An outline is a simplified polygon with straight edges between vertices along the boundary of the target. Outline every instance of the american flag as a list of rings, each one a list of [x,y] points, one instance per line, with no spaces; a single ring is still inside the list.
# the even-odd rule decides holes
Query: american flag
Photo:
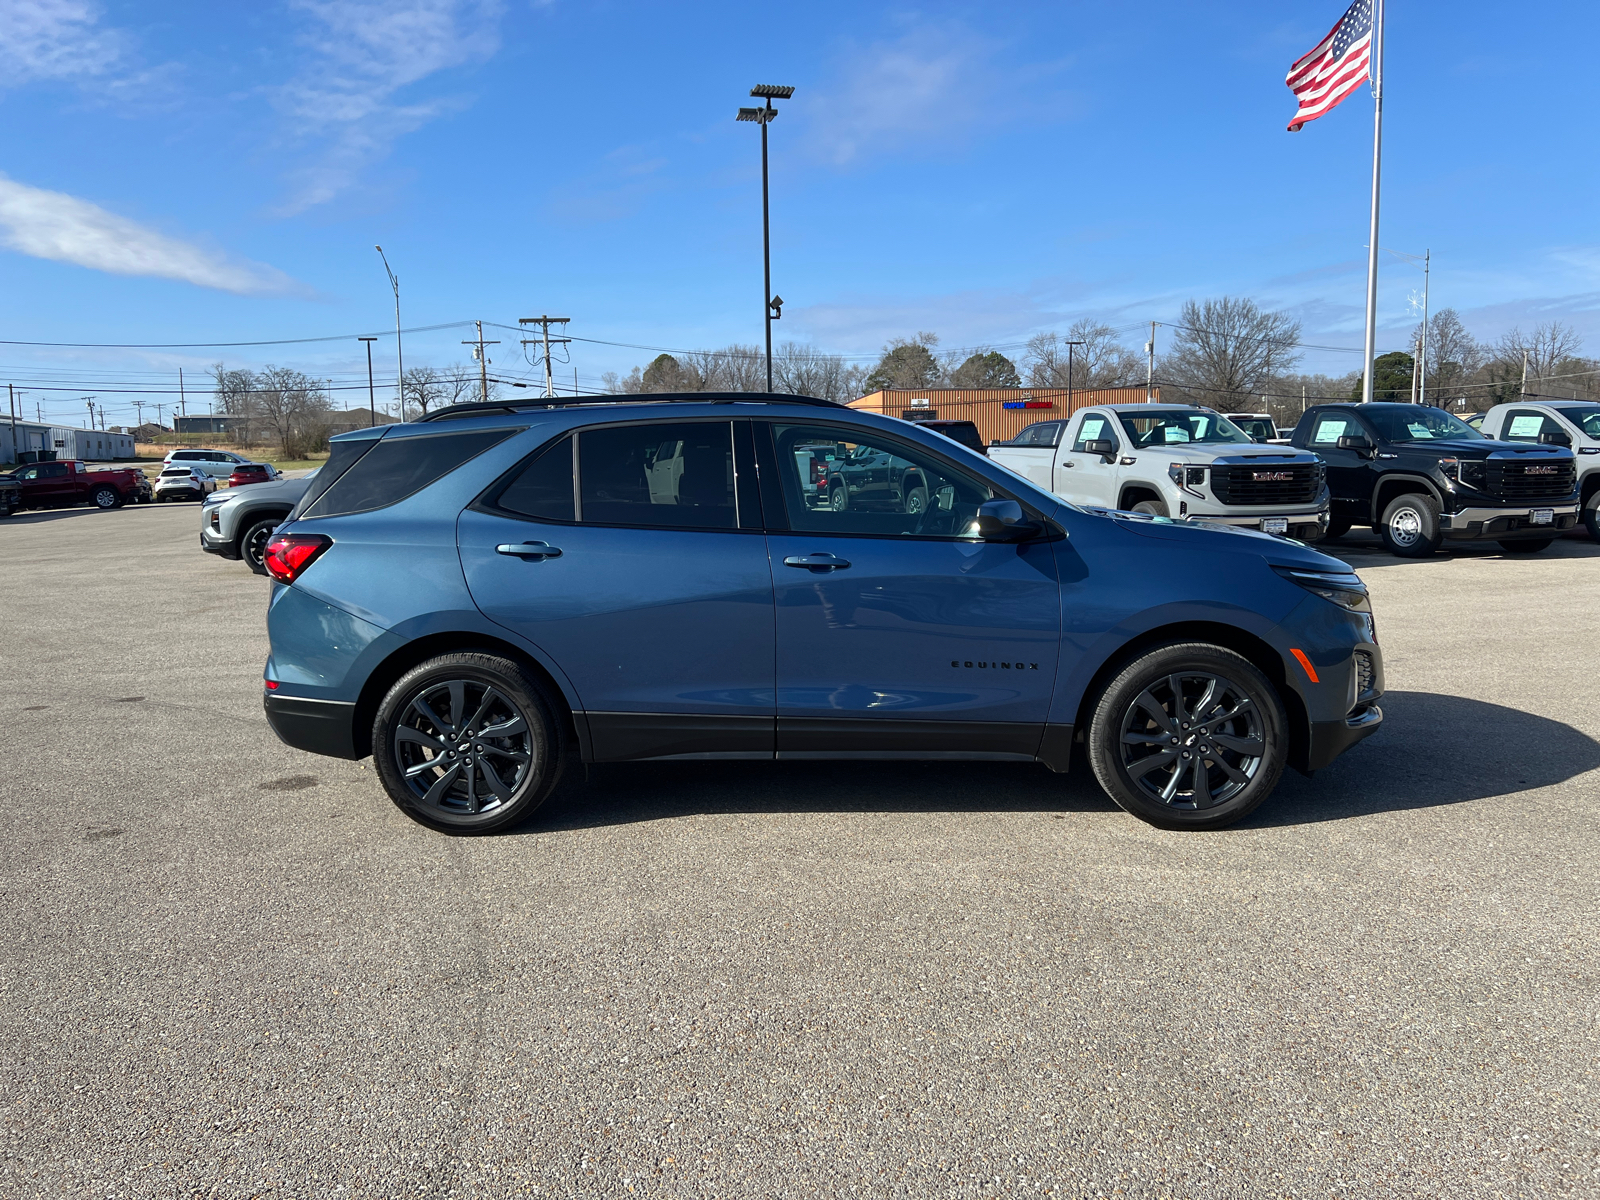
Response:
[[[1287,127],[1289,131],[1298,131],[1304,124],[1321,116],[1359,88],[1368,75],[1373,33],[1374,0],[1355,0],[1338,23],[1319,44],[1292,65],[1285,81],[1297,97],[1299,109]]]

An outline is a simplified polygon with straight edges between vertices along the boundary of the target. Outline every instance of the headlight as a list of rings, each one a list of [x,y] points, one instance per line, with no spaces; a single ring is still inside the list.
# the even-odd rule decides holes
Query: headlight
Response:
[[[1464,460],[1454,457],[1444,457],[1439,460],[1440,469],[1446,478],[1463,486],[1480,490],[1485,486],[1486,465],[1483,460]]]
[[[1204,486],[1205,480],[1205,467],[1193,466],[1182,463],[1170,463],[1169,468],[1169,477],[1178,487],[1192,491]]]
[[[1348,610],[1367,613],[1371,612],[1370,598],[1365,586],[1356,574],[1320,572],[1305,569],[1277,566],[1273,569],[1284,578]]]

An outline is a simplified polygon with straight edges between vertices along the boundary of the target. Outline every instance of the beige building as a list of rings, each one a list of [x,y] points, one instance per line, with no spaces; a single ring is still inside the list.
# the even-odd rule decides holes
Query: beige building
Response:
[[[875,392],[850,403],[850,407],[912,420],[970,420],[976,425],[985,445],[1012,438],[1025,427],[1043,420],[1060,419],[1081,408],[1102,404],[1144,403],[1148,398],[1160,402],[1160,388],[1149,397],[1144,386],[1092,390],[1039,388],[949,389],[888,389]]]

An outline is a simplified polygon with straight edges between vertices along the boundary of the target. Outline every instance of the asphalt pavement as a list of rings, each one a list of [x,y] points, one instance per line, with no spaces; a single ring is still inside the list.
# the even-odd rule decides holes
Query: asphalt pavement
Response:
[[[314,757],[278,744],[259,707],[267,582],[198,550],[195,505],[29,514],[0,523],[0,718],[7,733],[0,779],[0,1197],[999,1196],[1590,1197],[1600,1195],[1597,825],[1600,547],[1574,538],[1525,560],[1478,548],[1401,562],[1354,536],[1334,545],[1371,585],[1390,686],[1383,731],[1310,781],[1293,774],[1247,824],[1208,835],[1156,831],[1114,808],[1082,769],[1065,778],[1026,764],[809,763],[610,767],[570,784],[514,835],[452,840],[411,823],[388,802],[368,766]]]

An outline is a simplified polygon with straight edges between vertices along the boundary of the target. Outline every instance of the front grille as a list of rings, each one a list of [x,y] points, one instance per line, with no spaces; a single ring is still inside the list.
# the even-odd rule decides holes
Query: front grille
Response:
[[[1487,489],[1490,494],[1507,499],[1561,499],[1571,494],[1575,487],[1576,475],[1576,461],[1541,457],[1524,460],[1490,459],[1487,464]],[[1554,467],[1554,473],[1545,473],[1546,469]],[[1530,475],[1530,468],[1539,472]]]
[[[1212,467],[1212,493],[1219,502],[1230,505],[1283,505],[1313,502],[1321,490],[1321,473],[1319,464],[1279,464],[1264,462],[1259,465],[1238,464]],[[1269,475],[1275,478],[1256,478]]]
[[[1375,691],[1376,681],[1375,665],[1371,653],[1363,650],[1355,650],[1354,658],[1358,687],[1358,701],[1370,699]]]

